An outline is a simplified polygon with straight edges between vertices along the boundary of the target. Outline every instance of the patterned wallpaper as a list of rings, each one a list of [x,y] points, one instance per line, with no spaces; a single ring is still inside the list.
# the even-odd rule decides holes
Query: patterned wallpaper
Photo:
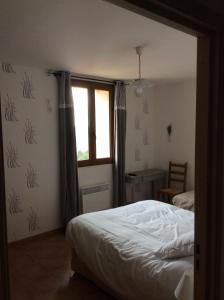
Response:
[[[154,160],[154,122],[153,118],[154,114],[154,92],[153,88],[147,88],[144,95],[140,98],[136,97],[132,87],[127,87],[127,122],[126,145],[126,171],[128,172],[138,170],[146,169],[153,166]]]
[[[6,190],[7,208],[8,240],[12,241],[45,231],[54,229],[60,226],[59,218],[58,183],[57,110],[57,106],[56,83],[54,78],[48,77],[43,70],[15,66],[9,63],[0,63],[0,96],[2,111],[4,155],[5,157],[5,170]]]
[[[127,92],[127,121],[126,144],[126,173],[135,171],[142,170],[154,167],[154,98],[154,88],[146,88],[144,95],[140,97],[136,97],[133,88],[127,87],[126,94]],[[148,199],[151,192],[149,184],[143,185],[135,185],[134,189],[127,184],[126,188],[128,202],[131,199],[135,200],[142,199]]]

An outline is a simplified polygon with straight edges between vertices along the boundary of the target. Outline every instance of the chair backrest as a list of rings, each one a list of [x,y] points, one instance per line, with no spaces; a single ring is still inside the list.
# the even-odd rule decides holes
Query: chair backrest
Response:
[[[172,182],[178,183],[178,184],[182,185],[182,191],[185,192],[186,190],[187,171],[187,162],[183,163],[185,164],[175,163],[171,161],[169,163],[168,183],[168,187],[170,187],[172,186]]]

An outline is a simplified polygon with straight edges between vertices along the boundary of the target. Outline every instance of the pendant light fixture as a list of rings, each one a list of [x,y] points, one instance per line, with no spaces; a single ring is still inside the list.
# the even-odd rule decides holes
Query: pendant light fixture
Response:
[[[142,79],[141,68],[141,57],[143,52],[144,46],[137,46],[135,49],[138,56],[138,78],[134,80],[131,82],[130,83],[131,86],[134,87],[135,96],[140,97],[143,95],[145,87],[150,86],[148,82],[145,81],[147,80]]]
[[[143,93],[143,84],[141,76],[141,56],[143,51],[143,47],[141,46],[137,46],[136,48],[136,52],[138,56],[138,79],[135,80],[135,93],[137,97],[140,97]]]

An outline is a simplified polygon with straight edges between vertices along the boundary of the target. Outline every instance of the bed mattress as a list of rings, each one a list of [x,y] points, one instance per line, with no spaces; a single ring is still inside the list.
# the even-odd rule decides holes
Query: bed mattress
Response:
[[[152,200],[146,200],[118,208],[97,212],[85,214],[77,217],[70,221],[68,225],[66,234],[79,257],[98,278],[118,295],[125,299],[170,300],[176,299],[174,295],[175,290],[185,270],[189,269],[193,267],[193,256],[189,256],[177,259],[159,259],[155,253],[157,249],[187,232],[194,229],[194,213],[171,205]]]

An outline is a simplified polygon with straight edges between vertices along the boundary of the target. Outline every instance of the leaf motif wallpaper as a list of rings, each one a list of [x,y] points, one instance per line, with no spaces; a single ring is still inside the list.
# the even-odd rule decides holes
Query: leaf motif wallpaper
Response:
[[[153,167],[154,161],[154,139],[153,135],[154,129],[154,88],[152,87],[146,89],[144,95],[141,97],[136,97],[132,87],[127,87],[126,93],[127,97],[127,121],[126,144],[126,171],[129,172],[145,169],[147,165],[148,168]]]
[[[10,122],[17,121],[18,121],[17,115],[17,111],[15,103],[9,95],[7,94],[4,100],[3,106],[4,116],[6,121],[12,121]],[[1,95],[0,97],[1,99]]]
[[[2,71],[6,73],[15,73],[15,72],[11,63],[3,62],[1,63],[2,69]]]
[[[22,89],[23,97],[27,99],[35,99],[34,94],[33,96],[34,90],[33,82],[32,80],[32,76],[27,74],[25,71],[23,78],[22,79],[21,85],[22,83]]]
[[[18,152],[15,147],[10,141],[7,146],[7,148],[5,152],[6,161],[8,169],[9,168],[16,168],[20,166],[19,163]]]
[[[8,62],[2,62],[0,65],[0,96],[2,112],[3,141],[4,153],[7,208],[7,220],[8,238],[9,242],[28,237],[43,232],[52,230],[60,227],[59,210],[59,164],[58,141],[57,86],[55,78],[47,76],[46,71],[40,69],[18,66]],[[49,110],[49,102],[51,106]]]
[[[149,129],[147,128],[145,128],[143,134],[143,138],[142,142],[143,140],[143,145],[147,146],[148,144],[149,146],[149,132],[148,134]]]
[[[126,173],[132,173],[139,170],[146,170],[151,168],[155,168],[167,170],[170,159],[171,160],[182,162],[188,161],[188,169],[187,190],[194,189],[195,143],[196,97],[196,80],[194,78],[175,83],[166,83],[158,84],[144,91],[144,95],[138,99],[131,87],[127,87],[127,122],[126,145]],[[135,190],[130,187],[126,188],[128,199],[140,200],[146,199],[150,196],[149,183],[141,188],[141,190]],[[173,130],[170,141],[168,140],[167,127],[171,123]]]
[[[37,171],[33,168],[31,164],[29,162],[29,165],[26,171],[25,177],[26,175],[26,180],[27,188],[30,189],[31,189],[39,187],[37,180]]]
[[[12,190],[8,193],[8,197],[7,201],[8,199],[9,211],[10,215],[12,215],[22,212],[21,205],[21,201],[20,196],[16,193],[14,189],[12,187]]]
[[[28,216],[28,222],[29,232],[31,232],[35,231],[39,229],[39,218],[37,213],[31,206],[30,211],[30,212]]]
[[[126,93],[127,97],[127,121],[126,144],[126,173],[132,172],[140,170],[145,170],[154,167],[154,120],[154,88],[152,87],[146,89],[144,95],[141,97],[136,97],[134,91],[132,87],[127,87]],[[127,184],[126,187],[127,197],[128,201],[132,200],[145,199],[145,194],[149,195],[150,193],[149,185],[133,188]]]
[[[25,123],[24,129],[25,141],[26,144],[35,144],[37,143],[36,138],[36,132],[30,120],[28,118]]]

